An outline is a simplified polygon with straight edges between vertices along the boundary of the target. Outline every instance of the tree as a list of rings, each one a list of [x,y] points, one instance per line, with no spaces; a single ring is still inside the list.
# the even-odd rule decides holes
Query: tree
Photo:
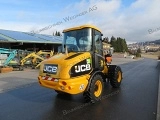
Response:
[[[142,49],[138,48],[136,53],[136,57],[141,57],[141,50]]]
[[[61,36],[59,31],[58,33],[57,31],[57,36]]]
[[[118,37],[116,42],[117,46],[117,52],[122,52],[122,47],[121,45],[122,41],[121,43],[121,39],[122,38]]]
[[[113,47],[115,52],[117,51],[117,49],[116,38],[113,36],[112,35],[110,43],[112,47]]]
[[[55,36],[58,36],[56,35],[58,34],[56,30]]]
[[[128,49],[127,44],[125,38],[124,41],[124,49],[127,53],[128,51]]]
[[[141,49],[139,47],[137,50],[137,53],[141,53]]]
[[[127,52],[128,50],[128,49],[125,39],[119,38],[121,37],[117,37],[117,39],[113,36],[112,35],[110,43],[113,48],[114,46],[114,51],[117,52]]]
[[[61,33],[58,31],[56,31],[55,34],[53,33],[54,36],[61,36]]]
[[[111,38],[111,41],[116,41],[116,39],[113,35]]]
[[[128,50],[128,49],[125,39],[119,38],[120,40],[120,45],[121,49],[120,47],[120,52],[127,52]]]

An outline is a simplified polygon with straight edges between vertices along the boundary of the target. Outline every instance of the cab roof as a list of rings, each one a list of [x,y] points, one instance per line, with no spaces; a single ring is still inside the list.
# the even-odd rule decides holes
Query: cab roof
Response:
[[[95,26],[91,25],[81,25],[83,26],[71,27],[73,28],[64,29],[63,32],[69,32],[67,31],[77,30],[85,28],[92,28],[100,32],[101,32],[101,30]]]

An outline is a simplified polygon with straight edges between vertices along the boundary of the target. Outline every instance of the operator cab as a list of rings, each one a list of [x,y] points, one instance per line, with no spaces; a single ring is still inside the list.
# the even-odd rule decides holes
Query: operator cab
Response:
[[[83,25],[85,26],[76,27],[64,30],[63,33],[64,33],[64,37],[63,41],[62,50],[63,54],[66,50],[66,46],[67,47],[68,53],[73,52],[89,52],[91,54],[92,58],[92,62],[93,68],[99,69],[100,70],[104,69],[104,65],[103,64],[105,61],[103,54],[102,40],[102,36],[101,32],[97,27],[89,25]]]
[[[67,47],[69,53],[70,52],[99,52],[97,53],[101,54],[102,50],[101,33],[99,29],[95,27],[87,25],[85,25],[78,28],[79,27],[77,27],[73,29],[68,29],[63,31],[64,35],[64,38],[62,52],[65,52],[65,47]]]

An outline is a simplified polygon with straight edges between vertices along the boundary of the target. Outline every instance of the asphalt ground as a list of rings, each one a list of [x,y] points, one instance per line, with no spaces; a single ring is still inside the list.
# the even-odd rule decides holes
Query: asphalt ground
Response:
[[[24,71],[14,71],[7,73],[0,73],[0,93],[4,93],[3,92],[18,88],[19,87],[24,87],[25,85],[29,85],[33,83],[36,83],[37,81],[38,70],[27,69]]]
[[[158,60],[157,70],[158,68],[159,70],[159,85],[158,92],[158,96],[157,109],[157,115],[156,120],[160,120],[160,60]]]
[[[73,119],[79,120],[83,119],[84,120],[97,120],[101,119],[108,120],[155,120],[157,112],[158,94],[159,72],[159,67],[157,67],[158,61],[150,59],[144,59],[136,60],[130,59],[120,58],[118,59],[113,59],[113,63],[119,64],[122,69],[123,73],[123,80],[120,88],[116,89],[112,88],[109,83],[106,83],[102,98],[101,100],[94,104],[84,103],[84,98],[83,100],[82,94],[76,95],[59,95],[50,89],[39,86],[38,81],[37,83],[38,70],[34,70],[16,71],[10,73],[0,74],[0,87],[1,91],[0,96],[0,120],[75,120]]]

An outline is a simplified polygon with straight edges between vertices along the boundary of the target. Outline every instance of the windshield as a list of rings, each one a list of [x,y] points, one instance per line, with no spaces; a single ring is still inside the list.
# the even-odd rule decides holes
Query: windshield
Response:
[[[77,51],[82,52],[87,51],[91,51],[92,40],[91,36],[92,38],[91,33],[91,28],[83,28],[85,29],[75,30],[67,32],[64,33],[64,45],[66,45],[68,50],[68,52],[79,52]]]

